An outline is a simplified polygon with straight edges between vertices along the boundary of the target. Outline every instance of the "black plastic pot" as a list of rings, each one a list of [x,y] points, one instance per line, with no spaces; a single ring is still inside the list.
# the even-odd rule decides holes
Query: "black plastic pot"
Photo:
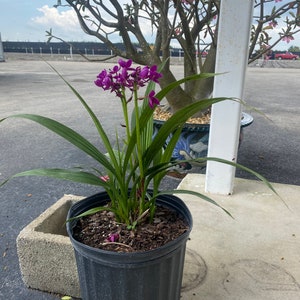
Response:
[[[157,198],[157,205],[165,206],[173,209],[180,213],[186,220],[190,227],[188,231],[175,240],[159,248],[150,251],[130,253],[119,253],[93,248],[76,241],[73,237],[72,232],[77,220],[67,223],[67,231],[75,251],[75,255],[77,264],[82,299],[87,300],[179,300],[182,281],[186,244],[189,235],[192,228],[192,217],[190,211],[182,200],[175,196],[171,195],[164,195]],[[87,198],[73,205],[70,209],[67,218],[71,218],[91,208],[103,205],[109,201],[106,191]]]

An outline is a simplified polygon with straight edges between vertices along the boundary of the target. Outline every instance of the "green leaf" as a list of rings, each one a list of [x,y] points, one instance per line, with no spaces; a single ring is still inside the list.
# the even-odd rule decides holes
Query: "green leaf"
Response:
[[[240,164],[223,159],[214,157],[206,157],[205,160],[209,161],[213,161],[223,163],[238,168],[247,172],[253,175],[259,179],[270,189],[278,196],[279,196],[275,189],[274,188],[271,184],[265,177],[253,170]],[[197,161],[197,159],[194,160]]]
[[[115,170],[118,171],[118,162],[114,154],[114,151],[111,145],[110,141],[101,124],[99,120],[93,111],[77,90],[55,69],[52,65],[45,61],[52,70],[62,79],[75,95],[84,107],[90,116],[93,122],[106,149],[109,154],[111,160],[113,165],[115,166]],[[122,176],[119,174],[117,174],[117,176]]]
[[[289,14],[294,18],[296,18],[296,15],[293,13],[295,12],[289,11]],[[298,3],[298,5],[299,5],[299,4]]]
[[[71,143],[78,148],[93,158],[97,161],[107,169],[114,173],[115,173],[115,169],[112,165],[108,160],[105,155],[100,152],[97,148],[86,139],[72,129],[52,119],[38,115],[28,114],[19,114],[13,115],[8,117],[1,120],[0,121],[1,122],[9,118],[21,118],[30,120],[35,122],[47,128]]]
[[[273,26],[269,25],[265,26],[262,30],[268,30],[273,29]]]
[[[174,82],[170,84],[166,87],[156,94],[156,97],[161,100],[166,96],[166,94],[178,86],[186,82],[193,80],[205,79],[208,78],[213,77],[221,74],[213,73],[201,73],[199,74],[191,75]]]
[[[148,149],[144,156],[147,165],[152,160],[155,154],[156,149],[161,149],[164,145],[166,140],[170,134],[182,126],[186,122],[188,118],[192,116],[201,110],[209,107],[213,104],[226,100],[234,100],[230,98],[226,98],[222,97],[224,98],[219,98],[205,99],[185,107],[173,114],[163,125],[159,130]],[[169,151],[173,150],[170,147]],[[173,149],[175,145],[173,142]]]
[[[83,213],[76,216],[65,221],[68,222],[69,222],[76,219],[87,216],[94,214],[100,211],[113,211],[110,207],[104,206],[100,207],[96,207],[88,210],[84,212]]]
[[[196,196],[216,206],[220,208],[228,215],[233,218],[233,217],[230,213],[230,212],[226,210],[226,209],[221,206],[215,201],[209,197],[201,193],[189,190],[178,190],[174,189],[176,190],[164,191],[160,192],[156,197],[160,195],[167,194],[171,194],[169,195],[176,194],[188,194]]]
[[[58,169],[53,168],[55,169],[35,169],[22,172],[16,174],[11,177],[12,178],[26,176],[43,176],[72,181],[87,184],[99,186],[107,187],[107,183],[99,178],[99,177],[91,173],[87,172],[69,169]]]
[[[52,39],[53,35],[52,37],[52,29],[51,27],[49,31],[46,31],[46,36],[48,36],[48,39],[46,43],[50,43]]]
[[[179,85],[188,81],[193,80],[203,79],[215,76],[220,74],[208,73],[199,73],[201,74],[192,75],[184,78],[180,80],[174,82],[169,85],[156,94],[156,97],[161,101],[166,95],[166,94]],[[177,118],[173,123],[179,122],[184,123],[188,118],[196,113],[201,110],[207,108],[214,103],[230,98],[222,98],[222,100],[217,100],[215,101],[211,99],[202,100],[190,105],[194,108],[194,104],[196,107],[189,115],[186,119],[185,116],[188,112],[185,110],[181,117],[182,119]],[[140,128],[142,133],[149,125],[149,121],[153,116],[153,109],[151,109],[149,105],[144,105],[139,119],[140,123]],[[128,145],[127,152],[124,160],[126,164],[130,158],[130,156],[136,143],[136,136],[134,131]],[[162,139],[161,145],[156,147],[155,151],[163,146],[164,141]],[[168,132],[170,133],[176,129],[174,125],[174,129]],[[165,141],[169,134],[167,134],[164,139]],[[190,110],[191,108],[187,109]]]
[[[277,195],[287,208],[289,208],[287,204],[277,192],[270,182],[263,176],[257,172],[249,168],[235,162],[229,161],[221,158],[213,157],[200,157],[202,158],[197,158],[188,160],[184,160],[180,162],[198,162],[202,164],[206,161],[213,161],[233,166],[234,167],[238,168],[247,172],[253,175],[260,180],[276,195]],[[199,197],[206,201],[207,201],[219,207],[225,211],[226,213],[232,217],[230,213],[222,207],[219,205],[213,200],[205,195],[202,194],[197,192],[184,190],[173,190],[171,191],[161,191],[160,194],[171,194],[180,193],[191,194]],[[163,164],[158,166],[157,167],[157,171],[156,168],[150,168],[148,171],[149,173],[158,172],[171,166],[178,164],[178,162],[174,161],[176,162],[171,162],[167,165],[169,166]]]

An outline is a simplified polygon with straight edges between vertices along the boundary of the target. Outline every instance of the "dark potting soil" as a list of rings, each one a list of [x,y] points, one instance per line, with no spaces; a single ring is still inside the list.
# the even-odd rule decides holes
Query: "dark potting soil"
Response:
[[[110,251],[123,252],[135,252],[152,250],[162,246],[175,239],[187,231],[189,227],[181,216],[180,216],[174,211],[164,207],[158,206],[155,215],[153,223],[149,224],[146,220],[138,225],[134,230],[129,230],[126,225],[116,222],[114,214],[108,211],[102,211],[92,215],[79,219],[73,231],[73,235],[75,239],[82,243],[92,247]]]

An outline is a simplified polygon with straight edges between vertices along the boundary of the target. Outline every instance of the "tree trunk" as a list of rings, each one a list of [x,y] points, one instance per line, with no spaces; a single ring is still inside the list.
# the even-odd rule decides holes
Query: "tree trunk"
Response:
[[[210,97],[211,94],[213,90],[214,78],[215,77],[209,77],[211,78],[204,79],[200,79],[195,82],[194,80],[193,85],[191,88],[191,94],[194,101],[197,101]],[[201,73],[214,73],[215,71],[216,49],[212,44],[208,54],[206,58],[202,68]]]
[[[171,112],[175,112],[188,105],[193,103],[193,98],[189,95],[188,95],[180,86],[170,91],[166,96],[166,97],[171,109]],[[164,68],[163,72],[162,70],[163,76],[160,80],[160,86],[163,88],[170,84],[171,83],[176,81],[176,79],[173,74],[170,70],[169,68]]]

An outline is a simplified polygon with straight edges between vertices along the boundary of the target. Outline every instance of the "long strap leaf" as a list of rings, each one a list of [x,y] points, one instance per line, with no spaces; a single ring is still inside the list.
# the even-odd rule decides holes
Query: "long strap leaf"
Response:
[[[62,137],[87,154],[93,158],[97,161],[102,165],[113,173],[115,173],[115,169],[109,161],[104,154],[103,154],[92,144],[89,141],[72,129],[61,123],[52,119],[38,115],[30,114],[16,114],[18,115],[13,115],[6,118],[0,120],[0,123],[6,119],[11,118],[21,118],[30,120],[35,122],[45,127],[58,135]]]
[[[159,130],[148,149],[143,158],[148,162],[152,160],[155,153],[156,149],[159,149],[163,147],[167,138],[168,138],[169,134],[173,132],[185,123],[188,119],[188,118],[192,116],[199,111],[210,106],[215,103],[226,100],[232,100],[231,98],[227,98],[222,97],[222,98],[203,99],[202,101],[196,102],[188,106],[183,108],[172,115],[163,125]],[[175,144],[172,145],[175,146]]]
[[[230,213],[230,212],[226,210],[226,209],[221,206],[215,201],[209,197],[201,193],[189,190],[172,190],[168,191],[163,191],[159,193],[156,197],[160,195],[168,194],[172,195],[173,194],[188,194],[193,195],[199,197],[204,200],[220,208],[227,214],[231,217],[233,218],[233,217]]]
[[[30,170],[18,173],[14,175],[3,183],[0,185],[2,185],[9,180],[16,177],[29,176],[43,176],[72,181],[87,184],[106,187],[107,183],[99,178],[99,177],[91,173],[85,172],[83,171],[63,169],[32,169],[34,170]]]
[[[170,91],[181,84],[188,81],[208,78],[220,74],[208,73],[199,73],[201,74],[192,75],[181,79],[170,84],[155,95],[161,101],[166,95]],[[149,105],[144,105],[140,117],[140,129],[142,133],[149,124],[149,120],[153,114],[153,109],[150,108]],[[185,119],[184,119],[183,123],[190,117],[199,111],[203,109],[208,107],[214,103],[211,99],[206,99],[206,102],[202,100],[195,103],[197,107],[197,109]],[[128,161],[136,142],[136,137],[133,131],[133,133],[124,159],[125,164]],[[233,100],[230,97],[225,99]],[[224,98],[218,101],[225,100]],[[157,146],[156,149],[160,149]],[[211,101],[211,103],[207,102]],[[177,122],[178,124],[178,119]],[[160,146],[161,147],[164,145]]]
[[[99,120],[93,111],[84,99],[76,89],[58,72],[51,64],[46,61],[45,61],[48,65],[65,83],[75,95],[84,107],[90,116],[94,124],[109,155],[112,163],[115,167],[116,170],[118,170],[117,165],[118,167],[118,163],[117,158],[115,155],[114,150],[112,147],[109,139]],[[121,174],[116,174],[117,177],[122,176]]]

